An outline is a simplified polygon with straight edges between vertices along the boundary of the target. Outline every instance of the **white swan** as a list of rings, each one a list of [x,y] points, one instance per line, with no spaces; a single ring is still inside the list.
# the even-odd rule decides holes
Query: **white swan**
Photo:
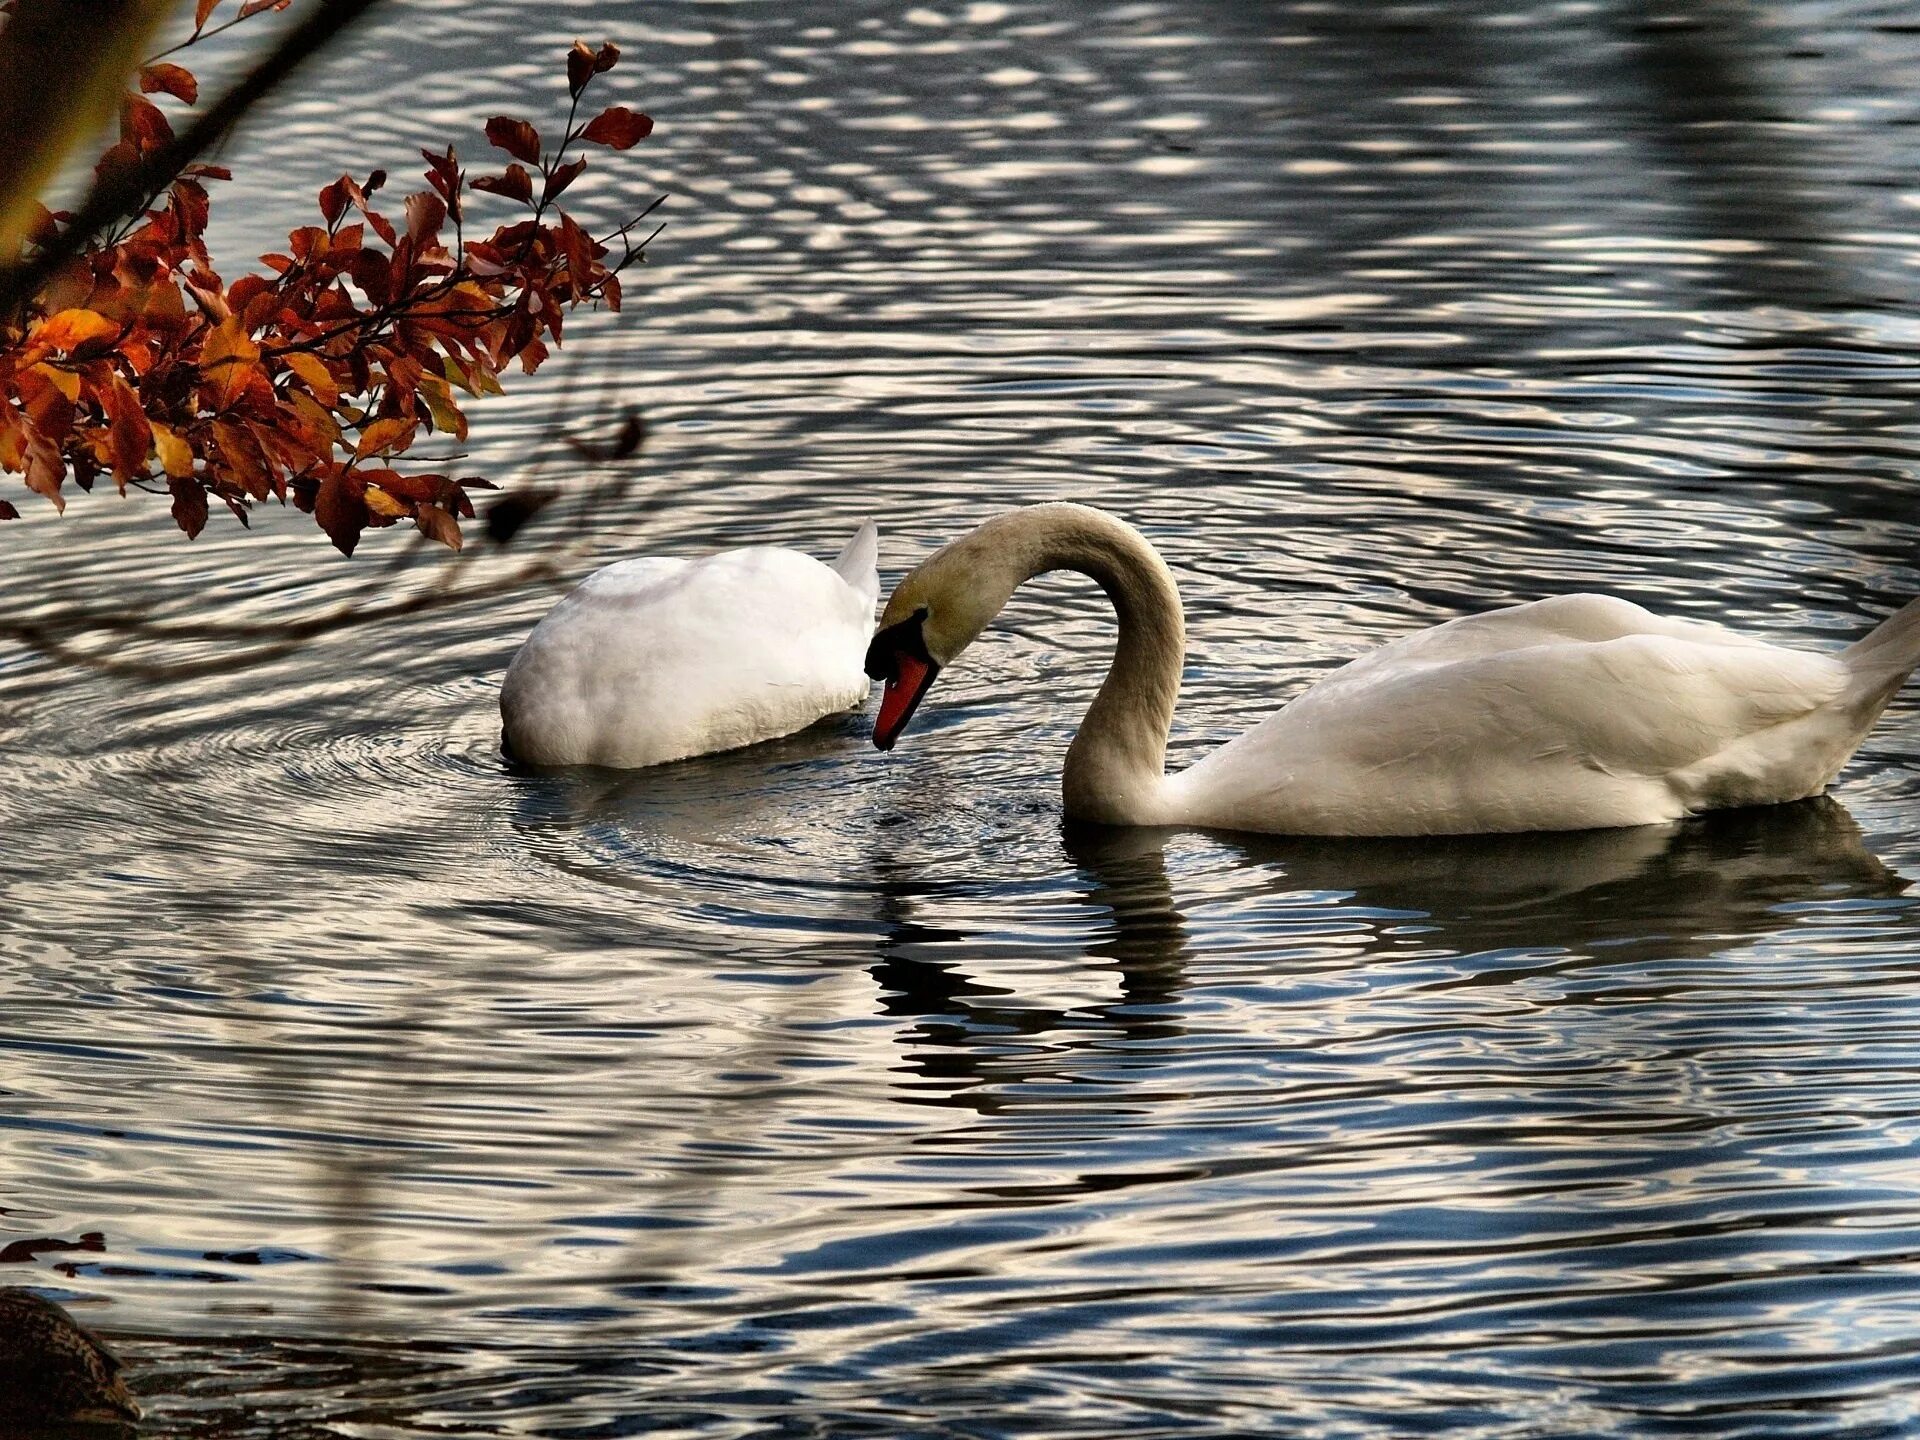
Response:
[[[867,521],[830,566],[789,548],[749,546],[693,560],[651,556],[618,562],[591,574],[538,623],[506,672],[500,696],[506,748],[515,759],[537,765],[591,764],[632,769],[783,736],[864,701],[871,685],[861,669],[879,590],[876,529]]]
[[[1003,514],[929,556],[892,593],[867,656],[868,673],[887,681],[873,740],[890,750],[934,679],[982,631],[1026,578],[1055,569],[1075,569],[1098,580],[1118,610],[1119,636],[1112,666],[1067,754],[1062,787],[1068,816],[1117,825],[1190,825],[1275,833],[1372,836],[1587,829],[1661,823],[1709,809],[1792,801],[1821,793],[1865,736],[1885,704],[1920,659],[1920,601],[1912,602],[1862,640],[1832,655],[1779,648],[1710,623],[1664,619],[1622,599],[1574,594],[1453,620],[1386,645],[1319,680],[1277,713],[1177,775],[1164,775],[1164,755],[1184,658],[1180,598],[1165,564],[1138,532],[1110,515],[1081,505],[1043,504]]]

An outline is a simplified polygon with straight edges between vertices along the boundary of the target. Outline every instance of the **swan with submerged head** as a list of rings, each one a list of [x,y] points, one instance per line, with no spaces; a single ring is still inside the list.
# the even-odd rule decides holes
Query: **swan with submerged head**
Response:
[[[619,562],[593,573],[542,618],[510,663],[500,695],[505,747],[515,760],[534,765],[648,766],[780,737],[862,704],[871,686],[861,667],[878,596],[877,531],[867,521],[830,565],[789,548],[762,546],[734,549],[693,560],[648,556]]]
[[[1066,755],[1062,793],[1069,818],[1118,825],[1183,825],[1285,834],[1392,836],[1570,830],[1656,824],[1712,809],[1796,801],[1823,791],[1920,659],[1920,601],[1912,602],[1856,643],[1829,655],[1781,648],[1708,622],[1664,618],[1616,597],[1577,593],[1463,617],[1393,641],[1325,676],[1267,719],[1173,776],[1163,766],[1185,652],[1180,597],[1168,568],[1139,532],[1102,510],[1054,502],[1004,513],[930,555],[894,589],[867,654],[867,672],[887,683],[873,737],[878,748],[891,750],[935,679],[990,623],[1021,583],[1048,570],[1078,570],[1099,582],[1116,609],[1120,633],[1111,667]]]

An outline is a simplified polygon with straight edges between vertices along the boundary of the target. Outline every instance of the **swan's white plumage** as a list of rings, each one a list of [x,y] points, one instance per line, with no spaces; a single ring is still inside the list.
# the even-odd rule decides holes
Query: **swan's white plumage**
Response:
[[[876,531],[867,522],[832,565],[783,547],[748,547],[692,560],[652,556],[619,562],[593,573],[541,620],[513,659],[502,685],[501,705],[507,748],[529,764],[589,764],[634,768],[736,747],[793,733],[826,716],[857,707],[871,685],[861,666],[878,593]]]
[[[1819,793],[1851,752],[1879,709],[1847,704],[1851,672],[1842,657],[1783,649],[1713,624],[1666,619],[1612,596],[1575,594],[1456,620],[1385,645],[1322,679],[1269,718],[1170,780],[1167,803],[1190,822],[1304,833],[1445,833],[1566,829],[1664,822],[1703,809],[1791,800]]]
[[[1164,754],[1183,662],[1184,630],[1177,591],[1163,562],[1132,527],[1089,507],[1048,503],[999,516],[926,559],[890,596],[882,625],[915,624],[936,667],[951,664],[1026,577],[1061,567],[1093,574],[1114,602],[1121,626],[1113,666],[1068,753],[1062,788],[1069,815],[1114,824],[1185,824],[1278,833],[1371,836],[1565,830],[1663,823],[1707,809],[1796,801],[1822,792],[1864,738],[1892,694],[1920,661],[1920,600],[1912,603],[1853,645],[1826,655],[1779,647],[1712,623],[1664,618],[1624,600],[1589,593],[1563,596],[1451,621],[1389,643],[1322,678],[1270,717],[1174,776],[1164,774]]]

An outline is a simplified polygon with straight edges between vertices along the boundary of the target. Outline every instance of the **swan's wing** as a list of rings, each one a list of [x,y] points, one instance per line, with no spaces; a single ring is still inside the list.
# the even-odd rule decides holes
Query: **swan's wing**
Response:
[[[1350,666],[1314,687],[1281,712],[1318,733],[1321,748],[1333,743],[1354,763],[1387,767],[1418,757],[1509,763],[1558,758],[1611,774],[1663,775],[1686,769],[1762,732],[1830,705],[1846,690],[1847,667],[1835,657],[1782,648],[1702,627],[1710,638],[1641,633],[1600,640],[1563,640],[1491,651],[1445,662],[1431,655],[1402,666]]]
[[[877,528],[871,519],[865,521],[830,565],[863,599],[869,616],[878,600],[880,584],[877,568],[878,550]]]
[[[1731,648],[1768,648],[1764,642],[1711,622],[1663,617],[1630,602],[1603,594],[1575,593],[1462,617],[1389,642],[1357,659],[1337,674],[1344,679],[1363,679],[1385,672],[1398,674],[1412,668],[1455,663],[1509,652],[1567,643],[1596,643],[1636,636],[1660,636]]]
[[[1560,639],[1515,648],[1465,647],[1460,659],[1428,652],[1400,665],[1375,656],[1332,674],[1261,724],[1198,761],[1174,786],[1184,810],[1214,824],[1338,835],[1573,829],[1666,822],[1697,808],[1793,798],[1818,790],[1847,749],[1822,737],[1839,732],[1848,671],[1839,659],[1748,642],[1631,633],[1601,641]]]

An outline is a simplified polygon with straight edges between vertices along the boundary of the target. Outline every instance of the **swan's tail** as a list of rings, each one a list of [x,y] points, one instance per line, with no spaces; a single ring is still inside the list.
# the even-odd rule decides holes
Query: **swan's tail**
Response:
[[[1909,602],[1860,640],[1842,650],[1839,655],[1853,673],[1856,692],[1877,711],[1920,663],[1920,598]]]
[[[865,596],[869,609],[878,602],[880,586],[877,568],[878,552],[877,528],[872,520],[863,522],[854,536],[831,563],[831,567],[854,589]]]

